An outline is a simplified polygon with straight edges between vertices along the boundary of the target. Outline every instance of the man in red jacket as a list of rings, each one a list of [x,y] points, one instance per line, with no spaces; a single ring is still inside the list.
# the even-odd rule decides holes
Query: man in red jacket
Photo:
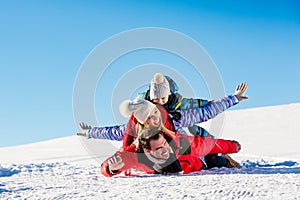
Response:
[[[225,154],[236,153],[242,148],[238,142],[234,141],[219,139],[213,139],[209,137],[191,136],[187,136],[178,134],[173,138],[169,137],[168,135],[157,129],[153,128],[146,128],[141,135],[139,142],[141,147],[137,152],[119,151],[113,156],[107,159],[101,166],[101,172],[106,176],[112,176],[120,173],[125,170],[133,168],[148,173],[157,173],[161,174],[176,173],[180,172],[185,174],[188,173],[201,170],[206,168],[201,158],[202,157],[209,154],[215,154],[220,153]]]

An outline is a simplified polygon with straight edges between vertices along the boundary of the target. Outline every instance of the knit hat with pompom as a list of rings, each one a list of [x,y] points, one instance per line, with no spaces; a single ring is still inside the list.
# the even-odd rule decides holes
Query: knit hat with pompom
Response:
[[[132,113],[139,123],[144,124],[155,107],[156,107],[155,104],[154,104],[149,101],[142,99],[135,99],[134,101],[126,100],[121,103],[119,107],[119,110],[122,115],[126,117],[128,117],[132,115]]]
[[[159,98],[162,98],[168,96],[170,94],[170,90],[169,83],[165,77],[160,73],[156,73],[151,81],[150,90],[150,98],[151,100]]]

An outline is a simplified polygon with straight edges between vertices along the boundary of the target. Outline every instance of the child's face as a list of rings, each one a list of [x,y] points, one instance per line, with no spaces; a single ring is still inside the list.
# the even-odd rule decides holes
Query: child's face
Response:
[[[170,96],[165,96],[167,97],[153,99],[153,101],[152,99],[153,103],[163,105],[167,103],[168,101],[168,97]]]

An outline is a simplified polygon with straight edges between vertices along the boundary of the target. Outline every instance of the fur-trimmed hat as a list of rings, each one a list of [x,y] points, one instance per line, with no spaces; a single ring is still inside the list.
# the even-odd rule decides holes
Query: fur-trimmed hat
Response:
[[[144,124],[147,119],[153,110],[153,109],[157,106],[149,101],[142,99],[135,99],[134,101],[126,100],[121,103],[119,107],[119,110],[122,115],[126,117],[129,117],[132,113],[136,119],[137,119],[139,123]]]
[[[169,83],[165,77],[160,73],[156,73],[151,81],[150,90],[150,98],[151,100],[159,98],[162,98],[168,96],[170,94],[170,90]]]

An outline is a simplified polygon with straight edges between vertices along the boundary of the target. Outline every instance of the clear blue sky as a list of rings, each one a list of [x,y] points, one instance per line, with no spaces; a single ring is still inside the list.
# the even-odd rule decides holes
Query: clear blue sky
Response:
[[[72,104],[73,89],[76,76],[84,60],[95,47],[111,36],[130,29],[146,27],[160,27],[175,30],[189,36],[202,45],[218,67],[227,93],[231,93],[239,82],[245,81],[249,83],[249,100],[232,109],[239,109],[286,104],[300,102],[300,3],[296,1],[213,1],[188,1],[163,1],[157,0],[149,1],[15,1],[2,0],[0,4],[0,69],[1,79],[0,89],[1,93],[0,104],[1,134],[0,147],[24,144],[60,137],[74,135],[78,129],[73,119]],[[150,56],[142,51],[135,56],[129,54],[127,63],[134,63],[133,67],[150,62],[161,63],[176,67],[176,58],[172,61],[168,62],[167,56],[160,57],[159,51]],[[95,105],[99,123],[105,125],[113,125],[114,121],[109,110],[103,110],[107,105]],[[96,93],[96,102],[110,103],[110,96]],[[122,65],[121,59],[109,74],[117,80],[120,75],[117,71]],[[204,91],[200,94],[202,98],[210,98]],[[108,82],[107,88],[111,87]]]

